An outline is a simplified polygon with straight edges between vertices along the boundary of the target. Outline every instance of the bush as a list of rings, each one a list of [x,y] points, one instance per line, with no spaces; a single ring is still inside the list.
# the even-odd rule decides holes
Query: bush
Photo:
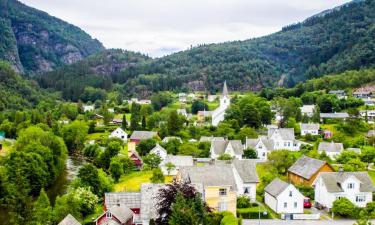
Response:
[[[355,212],[357,212],[355,205],[347,199],[348,198],[343,197],[333,202],[332,212],[343,217],[350,217],[355,216]]]
[[[239,196],[237,199],[237,208],[247,208],[251,206],[250,199],[248,196],[242,195],[243,196]]]
[[[259,208],[257,207],[253,207],[251,208],[237,209],[237,217],[240,217],[244,219],[258,219],[259,217]],[[261,210],[260,217],[262,219],[271,219],[270,213],[267,213],[267,215],[265,215],[262,213],[264,210],[265,209],[261,207],[262,212]]]
[[[310,187],[311,186],[307,186],[301,185],[302,186],[297,186],[297,189],[305,196],[311,199],[312,201],[314,198],[314,188]]]

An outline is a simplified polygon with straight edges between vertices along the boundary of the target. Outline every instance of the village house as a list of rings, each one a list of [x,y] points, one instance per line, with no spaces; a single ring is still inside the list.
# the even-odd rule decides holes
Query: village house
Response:
[[[206,136],[201,136],[200,140],[198,141],[201,142],[207,142],[218,141],[218,140],[222,141],[226,140],[222,137]]]
[[[315,198],[315,202],[324,207],[331,209],[334,201],[340,198],[345,197],[358,207],[365,207],[367,203],[372,202],[372,194],[375,190],[375,188],[372,182],[370,177],[367,172],[321,172],[318,176],[314,182]]]
[[[268,136],[260,136],[259,138],[255,139],[246,139],[246,143],[245,145],[246,149],[250,149],[249,148],[253,149],[257,152],[257,156],[258,158],[263,160],[267,160],[268,157],[267,157],[270,152],[274,150],[274,142],[271,140],[266,137]]]
[[[115,206],[120,206],[120,207],[124,206],[132,210],[133,214],[133,224],[143,224],[140,220],[141,200],[141,193],[139,192],[112,192],[110,193],[105,193],[104,200],[104,210],[106,210]]]
[[[371,121],[375,119],[375,110],[360,110],[360,114],[363,119],[371,120]]]
[[[212,116],[212,111],[198,111],[197,114],[197,122],[202,123],[206,122],[210,120]]]
[[[124,142],[127,142],[127,135],[128,135],[122,128],[118,128],[116,129],[112,132],[111,133],[109,136],[109,138],[116,138],[120,139]]]
[[[300,127],[301,129],[301,136],[305,136],[305,135],[309,134],[314,136],[319,135],[319,130],[320,126],[319,124],[311,123],[301,123]]]
[[[338,98],[339,99],[346,99],[347,97],[346,92],[343,90],[333,90],[329,91],[329,94],[335,94]]]
[[[57,225],[81,225],[81,223],[77,220],[70,214],[69,214]]]
[[[341,154],[344,149],[343,145],[342,143],[326,142],[320,142],[318,148],[318,153],[321,154],[324,152],[328,156],[332,159],[333,159],[339,155]]]
[[[237,195],[245,195],[249,197],[251,201],[255,201],[256,199],[256,187],[259,182],[258,173],[257,175],[256,166],[256,161],[251,159],[247,159],[239,160],[235,159],[232,163],[233,171],[236,182],[238,188],[237,193]]]
[[[366,135],[367,138],[371,138],[375,136],[375,130],[369,130]]]
[[[192,166],[194,165],[194,161],[192,156],[172,155],[170,155],[170,154],[166,156],[160,164],[160,167],[164,175],[172,176],[176,176],[178,172],[181,167]],[[175,167],[169,170],[167,164],[170,163]]]
[[[354,93],[353,91],[353,97],[357,98],[366,99],[370,98],[372,96],[372,92],[371,91],[358,89],[358,91],[357,89]]]
[[[86,112],[94,111],[95,107],[94,105],[84,105],[83,107],[83,111]]]
[[[177,109],[177,114],[181,115],[187,118],[188,117],[188,113],[187,113],[186,109]]]
[[[224,120],[225,111],[229,108],[230,104],[230,99],[228,90],[227,85],[225,80],[223,87],[223,91],[220,97],[220,103],[219,107],[212,111],[212,118],[211,122],[212,126],[217,126],[220,122]]]
[[[349,114],[345,112],[336,112],[334,113],[320,113],[320,116],[321,120],[326,119],[341,119],[345,120],[345,119],[349,118]]]
[[[150,153],[152,153],[158,156],[163,160],[165,159],[167,155],[167,151],[161,146],[157,143],[155,147],[151,150],[150,149]]]
[[[308,157],[309,156],[301,156],[288,170],[287,174],[289,181],[296,185],[306,185],[311,186],[316,178],[320,172],[332,172],[334,171],[332,167],[325,161],[320,160]]]
[[[272,129],[268,129],[268,139],[272,140],[274,144],[273,149],[275,150],[284,149],[292,151],[296,151],[300,150],[301,142],[295,139],[294,129],[292,128],[276,128],[278,129],[270,128]]]
[[[128,156],[134,163],[137,169],[141,169],[143,165],[143,163],[142,159],[139,155],[136,150],[136,143],[134,142],[128,142]]]
[[[305,115],[309,117],[312,117],[314,113],[315,107],[315,105],[304,105],[301,107],[300,108],[302,115]]]
[[[164,137],[162,141],[163,143],[167,143],[173,140],[176,140],[180,142],[181,143],[182,143],[182,139],[180,137],[174,136],[167,136],[169,137]]]
[[[123,205],[121,206],[117,205],[107,209],[104,213],[95,220],[95,224],[98,225],[132,225],[133,223],[133,217],[134,213],[127,207]]]
[[[286,183],[278,178],[275,178],[272,182],[265,187],[265,193],[264,198],[265,204],[271,208],[275,212],[279,214],[285,214],[285,218],[292,218],[292,214],[302,214],[304,211],[304,196],[296,189],[294,185]]]
[[[153,138],[158,137],[158,136],[157,132],[149,131],[133,131],[132,135],[130,137],[130,142],[132,142],[136,143],[136,146],[142,140],[152,139]]]
[[[243,151],[244,151],[244,147],[242,144],[241,140],[213,140],[211,143],[210,152],[211,158],[215,159],[219,157],[220,155],[227,154],[233,157],[238,159],[242,159]]]

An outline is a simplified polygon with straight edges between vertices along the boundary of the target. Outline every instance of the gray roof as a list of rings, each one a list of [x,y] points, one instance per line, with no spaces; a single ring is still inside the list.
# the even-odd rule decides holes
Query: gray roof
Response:
[[[132,218],[134,214],[132,210],[125,206],[114,206],[107,210],[118,219],[121,223],[122,224],[126,223],[128,220]]]
[[[326,187],[328,192],[343,192],[341,185],[348,177],[353,176],[355,177],[361,182],[360,189],[361,192],[374,192],[375,188],[370,177],[369,176],[367,172],[321,172],[319,176],[321,177]]]
[[[173,164],[177,167],[186,166],[193,166],[194,162],[193,161],[193,157],[191,156],[173,155],[167,155],[167,156],[163,163],[164,165],[169,162]]]
[[[306,179],[309,179],[321,169],[326,163],[325,161],[320,160],[312,158],[306,156],[302,156],[287,170]]]
[[[278,133],[279,133],[282,139],[285,140],[294,140],[295,138],[294,132],[294,128],[271,128],[269,129],[268,130],[268,137],[270,138],[273,134]]]
[[[344,150],[343,145],[342,143],[326,142],[320,142],[318,147],[318,151],[321,152],[321,151],[332,152],[336,152],[338,153],[343,151]]]
[[[371,137],[375,136],[375,130],[370,130],[369,132],[368,130],[367,137]]]
[[[167,152],[167,150],[160,145],[158,144],[160,143],[157,143],[154,148],[149,151],[152,152],[158,150],[158,149],[165,152],[166,154]]]
[[[158,201],[157,197],[159,193],[159,190],[163,187],[165,187],[165,184],[155,184],[143,183],[141,186],[141,202],[140,219],[149,221],[152,218],[156,219],[157,215],[157,205]]]
[[[328,94],[345,94],[345,91],[343,90],[332,90],[328,92],[330,93]]]
[[[335,119],[344,119],[349,117],[349,114],[344,112],[339,112],[337,113],[320,113],[320,117],[322,118]]]
[[[234,159],[233,162],[234,167],[240,176],[244,183],[258,183],[259,181],[258,175],[256,169],[256,161],[249,159],[240,160]]]
[[[109,193],[105,193],[105,204],[106,208],[110,208],[117,205],[124,206],[125,206],[131,209],[141,208],[141,194],[138,192],[118,192],[116,193],[113,192]]]
[[[215,154],[219,155],[224,154],[229,144],[233,147],[234,153],[238,155],[242,155],[243,153],[243,146],[241,141],[239,140],[213,140],[211,143],[211,147],[215,153]]]
[[[207,166],[195,167],[196,166],[188,167],[181,167],[180,170],[182,180],[187,180],[194,184],[201,183],[205,186],[230,186],[233,190],[237,190],[236,182],[235,182],[233,170],[231,165],[205,165]]]
[[[165,143],[166,143],[173,140],[177,140],[182,143],[182,141],[180,137],[173,136],[169,136],[164,138],[163,138],[162,142]]]
[[[301,123],[301,130],[319,130],[320,126],[319,124],[314,124],[310,123],[306,124],[307,123]]]
[[[279,194],[283,192],[289,185],[289,184],[283,181],[278,178],[275,178],[272,182],[267,185],[264,190],[269,194],[274,197],[276,198]]]
[[[131,136],[130,139],[135,139],[140,140],[151,139],[156,136],[157,136],[157,132],[149,131],[134,131]]]
[[[198,141],[203,142],[209,142],[218,140],[222,141],[226,140],[222,137],[217,137],[209,136],[211,137],[207,136],[201,136],[200,140]]]
[[[227,86],[226,81],[224,81],[223,89],[222,96],[227,96],[228,98],[229,94]]]
[[[81,225],[81,223],[76,220],[71,214],[69,214],[57,225]]]
[[[262,141],[262,143],[266,146],[267,150],[273,150],[274,145],[273,140],[267,138],[269,137],[266,136],[260,136],[259,138],[255,139],[246,139],[246,146],[248,147],[255,148],[257,144],[261,141]]]

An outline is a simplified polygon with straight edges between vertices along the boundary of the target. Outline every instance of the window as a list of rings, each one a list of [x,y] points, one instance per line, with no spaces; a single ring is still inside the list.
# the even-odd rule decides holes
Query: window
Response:
[[[289,194],[290,197],[294,196],[293,195],[292,191],[290,191]]]
[[[248,194],[250,192],[248,187],[245,187],[244,190],[244,194]]]
[[[262,146],[260,145],[259,144],[258,149],[262,149]]]
[[[360,195],[356,196],[356,202],[365,202],[366,199],[364,195]]]
[[[297,208],[297,202],[294,202],[294,208]]]
[[[225,189],[219,189],[219,195],[222,196],[226,196],[227,194],[227,190]]]
[[[264,151],[262,155],[263,155],[263,157],[266,155]]]
[[[284,208],[287,208],[287,202],[284,202]]]
[[[112,218],[112,216],[111,212],[107,212],[106,214],[106,218]]]
[[[355,187],[354,183],[348,183],[348,189],[354,189],[354,185]]]
[[[226,211],[227,209],[227,203],[225,202],[219,202],[218,210],[221,211]]]
[[[288,146],[287,145],[286,141],[285,143],[284,141],[284,147]]]

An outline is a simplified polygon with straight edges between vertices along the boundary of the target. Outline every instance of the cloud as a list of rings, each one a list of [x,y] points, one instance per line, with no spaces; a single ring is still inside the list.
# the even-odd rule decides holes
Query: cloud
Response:
[[[121,48],[141,52],[156,57],[183,50],[196,45],[206,43],[215,43],[234,40],[241,40],[266,35],[279,30],[286,25],[301,21],[314,14],[347,2],[349,0],[316,0],[312,1],[304,0],[218,0],[96,0],[20,0],[26,4],[32,6],[80,27],[94,37],[100,40],[107,48]]]

